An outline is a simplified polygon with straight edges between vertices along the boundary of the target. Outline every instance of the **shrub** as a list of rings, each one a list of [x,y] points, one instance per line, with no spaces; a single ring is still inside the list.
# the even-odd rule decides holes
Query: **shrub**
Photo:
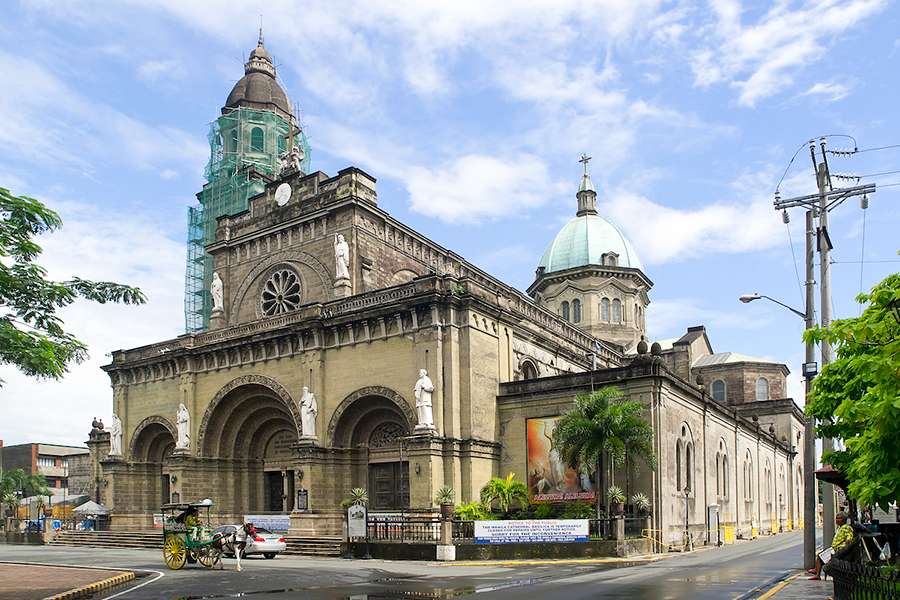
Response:
[[[640,512],[647,512],[650,508],[650,502],[648,497],[643,492],[638,492],[633,495],[631,501],[635,509]]]
[[[492,517],[484,505],[479,501],[474,501],[469,503],[457,505],[454,509],[454,517],[459,520],[490,520]]]
[[[596,511],[593,505],[586,502],[579,501],[567,503],[562,510],[562,518],[569,519],[577,519],[594,518],[596,515]]]
[[[435,503],[439,505],[453,504],[454,500],[454,491],[451,487],[443,486],[437,492],[435,498]]]
[[[608,488],[607,495],[608,498],[611,503],[623,503],[628,499],[624,493],[621,488],[615,485],[613,485]]]

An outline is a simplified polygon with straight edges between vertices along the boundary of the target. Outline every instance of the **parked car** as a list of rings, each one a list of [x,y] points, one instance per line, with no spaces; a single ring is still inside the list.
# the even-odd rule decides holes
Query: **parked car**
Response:
[[[255,537],[248,537],[246,546],[242,554],[242,557],[250,555],[262,555],[267,559],[274,559],[276,555],[286,550],[286,540],[284,536],[280,534],[274,533],[264,528],[256,527],[257,532]],[[226,525],[215,528],[214,533],[220,533],[229,536],[235,532],[242,525]],[[232,542],[226,542],[223,547],[225,554],[232,557],[236,556]]]

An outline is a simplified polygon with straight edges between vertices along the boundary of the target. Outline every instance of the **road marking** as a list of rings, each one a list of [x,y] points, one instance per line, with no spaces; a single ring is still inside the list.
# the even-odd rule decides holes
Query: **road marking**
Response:
[[[766,600],[770,598],[776,594],[782,589],[795,579],[799,577],[803,573],[798,573],[793,575],[782,581],[766,592],[763,595],[759,596],[758,600]]]
[[[129,593],[147,585],[156,581],[160,579],[166,575],[162,572],[153,570],[145,569],[140,569],[156,574],[156,577],[150,580],[144,582],[129,589],[110,596],[106,596],[106,600],[111,600]]]

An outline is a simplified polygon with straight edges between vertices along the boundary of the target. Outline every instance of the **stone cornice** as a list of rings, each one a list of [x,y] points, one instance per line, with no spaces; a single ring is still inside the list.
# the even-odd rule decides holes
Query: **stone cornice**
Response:
[[[636,279],[648,289],[653,287],[653,282],[639,269],[627,267],[617,267],[594,264],[590,264],[559,271],[555,271],[537,275],[534,282],[528,287],[527,294],[533,295],[548,285],[574,279],[592,276],[616,279]]]

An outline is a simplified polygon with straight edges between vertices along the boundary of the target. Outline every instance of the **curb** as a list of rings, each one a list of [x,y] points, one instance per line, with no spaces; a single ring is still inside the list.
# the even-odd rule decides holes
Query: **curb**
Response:
[[[118,575],[58,594],[49,597],[45,600],[71,600],[90,596],[96,593],[131,581],[135,579],[135,574],[129,571]]]
[[[765,600],[771,598],[792,582],[803,574],[802,572],[790,576],[784,579],[758,597],[758,600]]]
[[[532,559],[510,560],[475,561],[441,562],[435,564],[448,567],[484,567],[495,566],[504,567],[554,565],[593,565],[610,564],[625,567],[631,567],[665,560],[669,556],[647,556],[630,558],[610,557],[588,558],[558,559]]]

